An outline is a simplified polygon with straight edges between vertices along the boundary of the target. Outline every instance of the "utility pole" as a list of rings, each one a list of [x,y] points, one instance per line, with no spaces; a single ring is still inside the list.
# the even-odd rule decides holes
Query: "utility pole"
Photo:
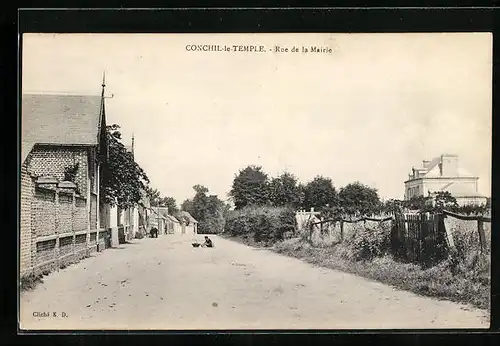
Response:
[[[158,202],[157,209],[157,218],[158,230],[159,234],[161,232],[160,221],[159,222],[160,218],[159,204]]]

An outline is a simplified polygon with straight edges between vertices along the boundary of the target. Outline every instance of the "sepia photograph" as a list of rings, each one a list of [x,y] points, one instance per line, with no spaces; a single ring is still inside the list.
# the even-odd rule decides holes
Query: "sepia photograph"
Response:
[[[443,33],[426,33],[86,34],[24,33],[20,39],[21,89],[19,104],[20,147],[19,178],[18,318],[20,331],[67,330],[313,330],[486,329],[490,327],[491,261],[492,74],[493,52],[491,32]]]

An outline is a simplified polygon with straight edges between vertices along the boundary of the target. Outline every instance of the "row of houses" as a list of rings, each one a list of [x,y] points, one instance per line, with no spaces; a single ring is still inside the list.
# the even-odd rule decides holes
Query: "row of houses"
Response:
[[[183,235],[187,234],[190,235],[198,233],[198,222],[188,211],[181,211],[173,215],[169,214],[168,207],[150,207],[150,226],[158,229],[161,234],[178,234]]]
[[[101,96],[81,95],[22,94],[21,125],[20,192],[20,210],[19,267],[21,276],[49,271],[88,256],[90,253],[114,246],[136,237],[138,233],[148,234],[152,227],[158,228],[161,234],[190,234],[197,232],[197,221],[184,211],[177,217],[168,214],[168,210],[152,207],[145,192],[140,202],[132,208],[123,210],[115,206],[103,205],[100,201],[103,168],[109,158],[106,133],[105,84],[103,80]]]

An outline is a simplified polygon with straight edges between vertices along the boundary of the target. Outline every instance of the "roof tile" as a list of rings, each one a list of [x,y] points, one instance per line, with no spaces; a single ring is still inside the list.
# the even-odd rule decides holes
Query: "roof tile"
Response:
[[[21,123],[22,133],[22,163],[35,144],[83,145],[96,145],[98,142],[98,134],[101,100],[101,96],[77,95],[31,94],[22,94],[22,101]]]

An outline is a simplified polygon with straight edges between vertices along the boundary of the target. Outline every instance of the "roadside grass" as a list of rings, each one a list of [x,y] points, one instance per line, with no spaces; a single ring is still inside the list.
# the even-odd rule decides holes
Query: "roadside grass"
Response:
[[[295,238],[277,242],[272,248],[275,252],[300,259],[315,265],[340,270],[384,283],[399,289],[410,291],[414,293],[426,296],[450,300],[456,302],[467,303],[482,309],[490,310],[490,275],[478,275],[464,266],[456,265],[447,260],[429,268],[423,268],[416,264],[396,262],[389,254],[367,260],[357,260],[349,256],[349,249],[342,244],[325,247],[314,247],[299,238]]]
[[[264,248],[263,247],[272,249],[271,248],[273,247],[273,243],[269,242],[262,241],[260,242],[255,241],[253,235],[243,235],[233,236],[227,233],[222,233],[218,235],[219,237],[223,238],[243,244],[248,246],[260,248]]]
[[[37,285],[43,283],[43,278],[44,274],[35,275],[31,273],[20,278],[20,290],[22,291],[26,291],[34,289]]]

